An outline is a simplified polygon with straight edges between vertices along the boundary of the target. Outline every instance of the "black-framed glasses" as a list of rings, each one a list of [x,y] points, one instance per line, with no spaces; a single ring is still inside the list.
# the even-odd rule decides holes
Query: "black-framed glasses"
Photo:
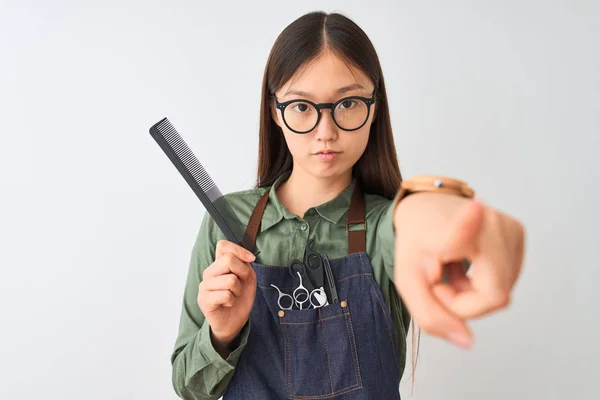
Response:
[[[321,109],[330,109],[332,119],[339,128],[345,131],[354,131],[360,129],[367,121],[370,115],[370,110],[375,101],[375,91],[371,97],[351,96],[342,98],[334,103],[315,103],[311,101],[302,99],[295,99],[281,103],[275,98],[276,106],[281,112],[283,120],[286,126],[292,131],[299,134],[305,134],[311,132],[318,124],[321,118]]]

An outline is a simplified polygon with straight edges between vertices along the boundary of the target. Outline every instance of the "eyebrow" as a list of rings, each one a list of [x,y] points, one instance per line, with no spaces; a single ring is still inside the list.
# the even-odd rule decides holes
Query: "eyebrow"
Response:
[[[338,94],[342,94],[358,89],[366,89],[361,84],[357,83],[346,86],[342,87],[336,90],[337,95]],[[284,94],[284,97],[290,95],[295,95],[305,97],[311,97],[313,96],[309,93],[304,91],[298,90],[290,90]]]

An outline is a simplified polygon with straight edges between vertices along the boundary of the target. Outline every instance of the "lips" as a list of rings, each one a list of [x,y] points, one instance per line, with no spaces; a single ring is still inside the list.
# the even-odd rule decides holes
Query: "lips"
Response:
[[[315,153],[315,155],[319,160],[324,161],[332,161],[336,159],[340,153],[332,151],[326,150],[317,153]]]

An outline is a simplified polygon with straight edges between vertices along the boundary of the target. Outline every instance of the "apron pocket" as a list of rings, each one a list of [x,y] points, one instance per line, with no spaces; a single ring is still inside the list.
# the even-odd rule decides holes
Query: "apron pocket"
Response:
[[[351,315],[351,308],[347,301],[340,302],[316,309],[300,310],[285,310],[279,312],[279,320],[284,339],[284,376],[286,391],[291,398],[301,398],[305,400],[314,400],[330,398],[346,393],[362,389],[362,384],[353,325]]]

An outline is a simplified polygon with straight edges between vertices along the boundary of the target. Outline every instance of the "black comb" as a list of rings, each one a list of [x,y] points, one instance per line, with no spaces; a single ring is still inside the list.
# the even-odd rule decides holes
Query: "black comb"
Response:
[[[244,247],[244,238],[245,228],[235,212],[196,157],[167,118],[164,118],[151,127],[149,131],[151,135],[162,149],[195,193],[227,239],[232,242]],[[246,248],[257,256],[258,250]]]

